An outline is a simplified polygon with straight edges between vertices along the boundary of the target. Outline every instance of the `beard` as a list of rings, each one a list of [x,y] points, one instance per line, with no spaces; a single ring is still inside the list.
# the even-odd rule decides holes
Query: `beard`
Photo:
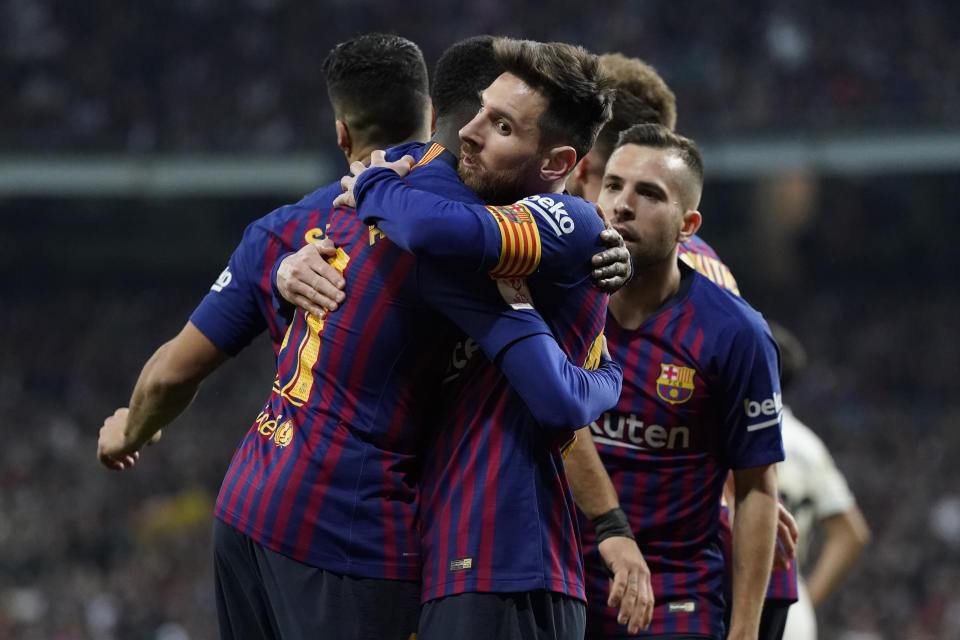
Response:
[[[538,166],[539,158],[530,158],[511,168],[492,170],[479,166],[467,167],[461,162],[458,166],[458,175],[463,183],[480,197],[485,203],[493,205],[502,205],[511,204],[527,196],[535,194],[530,187],[526,187],[528,175]]]
[[[658,266],[671,259],[674,250],[677,244],[676,240],[679,229],[667,228],[652,236],[638,237],[628,233],[623,236],[635,269],[638,273],[652,267]]]

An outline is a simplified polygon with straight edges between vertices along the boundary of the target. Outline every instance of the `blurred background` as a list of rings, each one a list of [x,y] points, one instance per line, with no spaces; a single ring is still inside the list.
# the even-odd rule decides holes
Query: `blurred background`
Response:
[[[875,535],[855,571],[818,613],[821,638],[851,640],[960,638],[960,359],[957,232],[960,168],[960,2],[939,1],[787,0],[625,0],[591,3],[554,0],[547,12],[539,2],[483,0],[458,6],[439,0],[418,3],[173,0],[58,2],[54,0],[0,0],[0,413],[0,638],[205,640],[216,636],[210,545],[212,504],[229,458],[268,393],[274,369],[269,344],[258,342],[207,381],[194,405],[130,473],[111,474],[96,463],[95,442],[102,419],[127,402],[139,369],[156,347],[176,333],[220,272],[247,223],[344,173],[319,63],[335,43],[365,31],[393,31],[418,42],[431,66],[445,46],[467,35],[486,33],[579,43],[596,52],[618,51],[653,63],[678,96],[678,131],[696,139],[705,153],[704,235],[732,268],[748,301],[799,335],[811,357],[808,372],[786,402],[828,443]]]

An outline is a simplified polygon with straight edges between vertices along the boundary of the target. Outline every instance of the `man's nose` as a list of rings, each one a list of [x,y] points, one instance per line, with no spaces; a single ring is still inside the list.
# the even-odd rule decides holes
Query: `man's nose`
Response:
[[[478,134],[477,117],[475,117],[462,127],[459,131],[459,136],[462,142],[464,142],[474,146],[480,146],[480,139]]]
[[[624,190],[617,198],[614,203],[613,212],[613,217],[614,221],[619,222],[633,220],[635,216],[632,204],[628,195]]]

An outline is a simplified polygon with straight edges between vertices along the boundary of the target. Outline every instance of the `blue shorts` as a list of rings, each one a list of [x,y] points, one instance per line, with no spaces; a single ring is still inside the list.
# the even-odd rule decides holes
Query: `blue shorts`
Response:
[[[302,563],[266,548],[242,533],[219,520],[214,521],[214,566],[217,608],[221,638],[225,640],[290,640],[328,638],[351,640],[409,640],[417,629],[419,609],[420,585],[416,582],[352,577],[334,573]]]
[[[417,640],[583,640],[586,616],[585,602],[559,593],[538,590],[529,592],[507,593],[466,593],[448,596],[427,602],[422,606]]]

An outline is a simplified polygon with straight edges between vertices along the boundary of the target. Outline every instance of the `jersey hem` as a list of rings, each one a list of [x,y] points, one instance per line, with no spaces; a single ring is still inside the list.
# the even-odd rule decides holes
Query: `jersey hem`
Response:
[[[303,558],[296,558],[284,549],[284,545],[273,540],[262,531],[250,525],[246,519],[237,517],[226,509],[221,509],[214,516],[226,525],[232,527],[268,549],[302,563],[335,573],[360,578],[372,578],[410,582],[420,582],[421,567],[419,563],[409,565],[384,561],[345,560],[341,558],[333,558],[316,553],[308,554]],[[413,576],[411,577],[385,577],[387,572],[394,572],[400,576]],[[232,523],[230,519],[235,519],[237,524]]]

